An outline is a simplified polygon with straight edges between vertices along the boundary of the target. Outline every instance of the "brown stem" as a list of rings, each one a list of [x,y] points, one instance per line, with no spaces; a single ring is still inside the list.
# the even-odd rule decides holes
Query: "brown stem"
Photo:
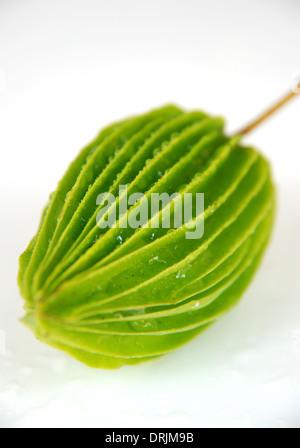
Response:
[[[300,82],[299,84],[295,90],[288,93],[275,104],[266,111],[260,116],[248,125],[242,129],[236,134],[240,135],[245,135],[249,133],[268,118],[281,108],[293,98],[297,96],[297,95],[300,91]]]

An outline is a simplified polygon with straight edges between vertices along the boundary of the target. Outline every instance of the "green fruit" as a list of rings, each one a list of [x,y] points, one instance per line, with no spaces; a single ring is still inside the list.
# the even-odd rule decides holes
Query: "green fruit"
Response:
[[[241,135],[230,138],[224,134],[222,119],[211,117],[201,112],[186,112],[174,106],[167,106],[118,123],[103,130],[95,140],[83,150],[71,165],[53,194],[43,214],[38,232],[20,258],[19,285],[25,301],[26,315],[23,320],[32,330],[38,339],[67,353],[91,367],[116,368],[124,364],[133,364],[162,355],[190,340],[235,305],[253,277],[269,239],[274,218],[274,192],[268,163],[256,150],[240,145]],[[139,204],[132,205],[125,215],[119,216],[122,198],[118,197],[120,185],[127,185],[128,194],[142,192],[149,198],[152,193],[179,193],[181,198],[186,193],[204,193],[205,203],[204,218],[205,230],[201,239],[186,239],[186,226],[168,229],[161,227],[123,228],[122,223]],[[100,228],[95,220],[104,205],[97,205],[98,194],[107,192],[117,197],[116,206],[117,216],[114,228]],[[155,216],[161,225],[162,210]],[[171,218],[174,218],[174,200],[171,204]],[[192,211],[195,219],[197,211],[195,205]]]

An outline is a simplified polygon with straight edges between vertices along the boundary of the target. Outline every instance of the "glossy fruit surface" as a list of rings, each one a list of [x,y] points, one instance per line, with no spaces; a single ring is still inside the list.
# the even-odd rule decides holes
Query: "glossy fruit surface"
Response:
[[[224,135],[222,118],[213,118],[202,112],[185,112],[175,106],[167,106],[112,125],[102,131],[93,142],[80,152],[53,193],[43,215],[38,232],[20,258],[19,285],[25,301],[26,314],[24,321],[40,340],[67,353],[91,367],[116,368],[124,364],[132,364],[159,356],[187,342],[226,312],[237,302],[255,273],[271,233],[274,211],[274,192],[268,163],[255,149],[240,145],[241,136],[230,138]],[[141,228],[123,228],[122,223],[139,203],[132,205],[125,215],[118,216],[113,228],[99,228],[96,219],[103,205],[96,205],[99,193],[112,193],[116,198],[117,213],[120,205],[119,186],[127,186],[127,194],[143,193],[147,199],[153,193],[176,193],[182,198],[185,193],[205,193],[204,235],[198,239],[186,239],[187,228],[152,228],[150,222]],[[163,213],[160,209],[155,218],[161,223]],[[200,218],[194,206],[193,219]],[[170,206],[171,218],[174,213],[174,201]]]

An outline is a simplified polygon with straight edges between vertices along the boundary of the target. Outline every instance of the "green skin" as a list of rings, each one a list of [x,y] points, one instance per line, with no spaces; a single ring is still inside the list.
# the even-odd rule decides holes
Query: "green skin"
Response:
[[[268,163],[256,150],[240,145],[241,135],[229,139],[223,132],[224,121],[196,111],[187,113],[175,106],[167,106],[115,124],[103,130],[91,144],[84,149],[70,166],[44,211],[38,232],[20,258],[19,283],[21,293],[25,300],[26,315],[23,320],[41,341],[67,353],[90,367],[111,369],[156,358],[185,343],[194,337],[235,305],[250,282],[259,265],[271,233],[274,217],[274,191]],[[107,191],[117,196],[120,185],[127,185],[129,194],[142,191],[149,199],[151,193],[204,193],[205,201],[204,221],[205,229],[202,239],[185,239],[186,227],[172,229],[144,227],[139,229],[123,228],[117,219],[115,228],[100,229],[96,224],[96,217],[102,206],[95,205],[98,193]],[[162,216],[161,210],[154,218],[161,224]],[[193,219],[203,219],[193,209]],[[175,213],[171,203],[171,219]],[[138,206],[137,202],[127,213]]]

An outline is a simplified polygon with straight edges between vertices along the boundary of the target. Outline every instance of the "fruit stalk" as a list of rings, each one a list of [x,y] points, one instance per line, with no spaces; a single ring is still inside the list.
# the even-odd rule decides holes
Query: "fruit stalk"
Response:
[[[236,135],[246,135],[253,131],[256,128],[267,119],[270,117],[279,110],[286,104],[288,103],[299,94],[300,90],[300,81],[299,83],[295,90],[293,90],[287,93],[268,109],[264,112],[257,118],[239,131]]]

